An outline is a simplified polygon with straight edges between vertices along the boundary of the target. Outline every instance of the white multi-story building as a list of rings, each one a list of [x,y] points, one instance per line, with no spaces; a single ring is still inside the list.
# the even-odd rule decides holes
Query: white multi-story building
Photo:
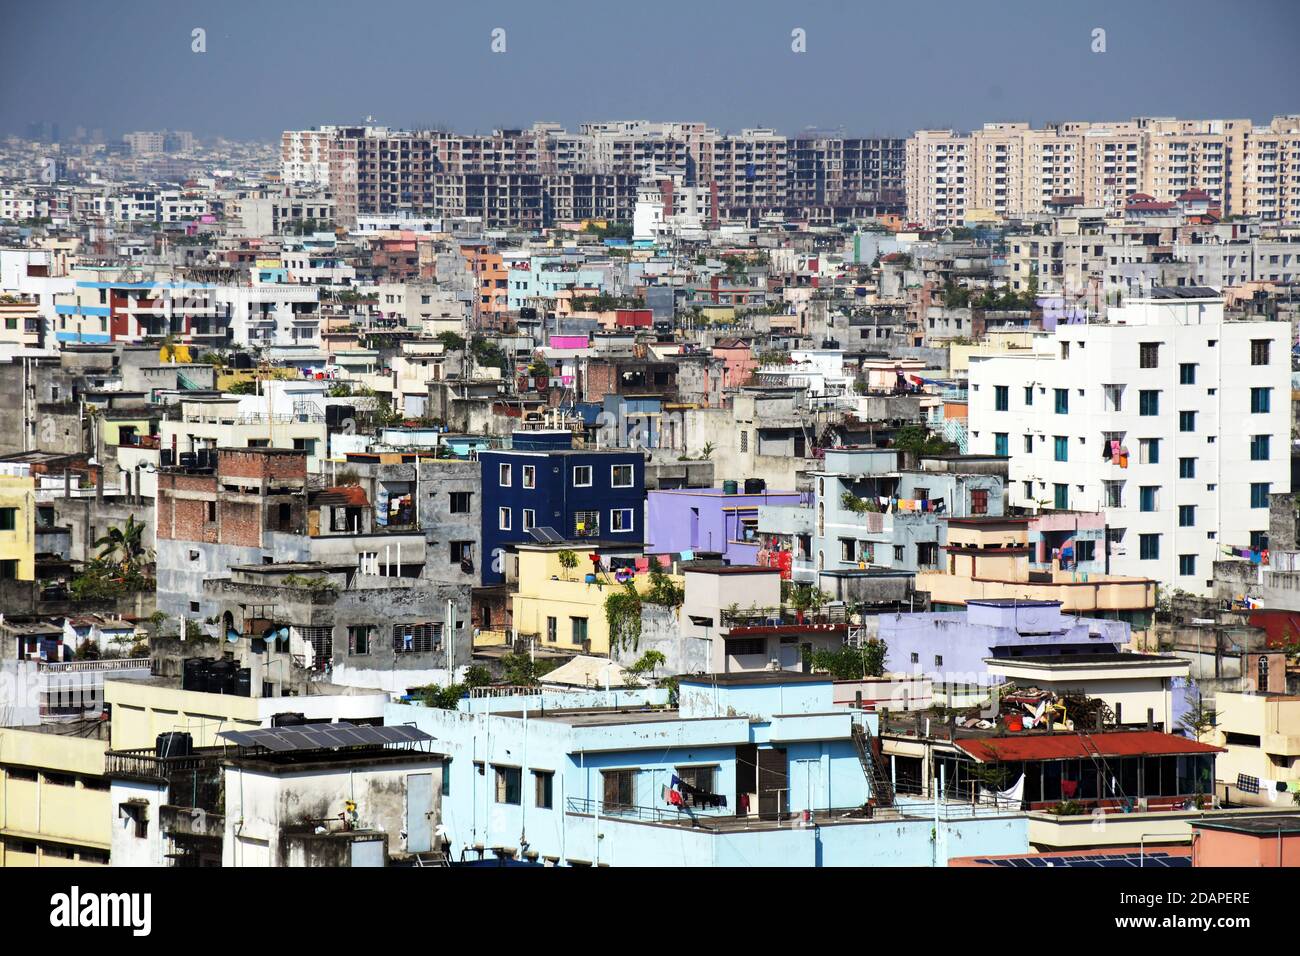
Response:
[[[1144,576],[1193,593],[1209,594],[1213,562],[1232,547],[1267,549],[1270,494],[1290,492],[1290,325],[1284,322],[1224,321],[1223,302],[1211,289],[1154,289],[1152,295],[1108,310],[1108,321],[1062,325],[1027,355],[972,356],[969,375],[970,452],[1009,456],[1008,504],[1027,508],[1105,512],[1107,527],[1108,572]]]

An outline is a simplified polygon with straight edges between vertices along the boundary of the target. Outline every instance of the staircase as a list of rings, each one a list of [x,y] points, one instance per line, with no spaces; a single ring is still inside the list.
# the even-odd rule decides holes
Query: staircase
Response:
[[[1134,803],[1124,792],[1118,774],[1113,773],[1107,762],[1090,734],[1084,729],[1076,728],[1076,732],[1082,742],[1084,750],[1092,761],[1097,774],[1097,789],[1098,799],[1118,799],[1126,803]],[[1114,779],[1114,787],[1108,798],[1106,794],[1111,779]]]
[[[880,807],[893,806],[895,802],[895,795],[891,780],[888,775],[876,760],[873,750],[873,737],[868,726],[854,722],[852,729],[852,737],[861,764],[869,784],[871,795],[876,798],[876,805]]]

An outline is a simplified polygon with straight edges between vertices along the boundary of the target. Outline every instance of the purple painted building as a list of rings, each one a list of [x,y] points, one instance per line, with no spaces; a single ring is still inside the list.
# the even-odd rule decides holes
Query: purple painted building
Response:
[[[649,554],[679,553],[684,551],[721,553],[730,564],[758,564],[760,544],[757,529],[757,515],[759,506],[797,506],[807,502],[807,496],[797,492],[765,491],[751,494],[739,493],[729,494],[720,487],[649,491],[647,495],[645,552]]]

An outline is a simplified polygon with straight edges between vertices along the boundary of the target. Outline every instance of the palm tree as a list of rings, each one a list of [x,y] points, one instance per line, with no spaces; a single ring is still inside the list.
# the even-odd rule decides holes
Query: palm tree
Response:
[[[145,524],[136,522],[133,515],[129,515],[126,524],[121,527],[110,527],[106,534],[95,541],[94,545],[101,549],[98,558],[102,561],[110,560],[120,565],[124,572],[134,570],[146,552],[143,543]]]

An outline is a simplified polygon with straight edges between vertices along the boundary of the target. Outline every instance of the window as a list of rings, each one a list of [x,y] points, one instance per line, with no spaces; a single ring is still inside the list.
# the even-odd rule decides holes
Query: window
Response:
[[[741,452],[748,452],[748,432],[742,429],[739,433],[739,443]]]
[[[1267,508],[1269,495],[1270,483],[1266,482],[1253,482],[1250,486],[1250,508]]]
[[[1159,400],[1160,394],[1158,390],[1139,390],[1139,416],[1159,416]]]
[[[1196,458],[1183,457],[1179,459],[1179,477],[1185,479],[1193,479],[1196,475]]]
[[[543,809],[551,809],[553,805],[553,789],[554,775],[553,771],[532,770],[534,779],[535,807]]]
[[[1159,451],[1160,447],[1160,439],[1139,439],[1139,463],[1144,464],[1154,464],[1159,463],[1160,457]]]
[[[1105,410],[1109,412],[1117,412],[1122,410],[1122,405],[1124,386],[1120,385],[1109,384],[1103,386],[1103,394]]]
[[[558,641],[558,629],[557,618],[553,616],[548,616],[546,620],[546,639],[548,642],[555,643]]]
[[[1250,531],[1250,542],[1249,547],[1253,550],[1264,550],[1269,548],[1269,539],[1267,531]]]
[[[610,528],[611,532],[629,532],[634,530],[633,509],[613,509],[610,514],[611,518],[611,523]]]
[[[1140,560],[1155,560],[1159,559],[1160,544],[1160,534],[1139,534],[1139,556]]]
[[[1251,366],[1257,366],[1268,365],[1270,362],[1270,348],[1271,342],[1267,339],[1253,339],[1251,342]]]
[[[576,537],[598,537],[600,533],[600,513],[596,511],[581,511],[574,514],[574,532]]]
[[[498,520],[499,530],[511,530],[512,523],[511,516],[511,509],[507,507],[500,507]]]
[[[1060,344],[1061,359],[1068,359],[1070,355],[1070,343],[1067,341],[1062,341]]]
[[[463,514],[471,512],[472,492],[451,492],[449,495],[450,500],[449,513],[458,514]]]
[[[1055,483],[1054,486],[1054,508],[1060,510],[1068,510],[1069,506],[1068,495],[1068,484]]]
[[[901,564],[904,560],[904,548],[900,545],[895,545],[893,548],[893,559],[896,564]]]
[[[1179,428],[1180,432],[1195,432],[1196,412],[1184,410],[1179,412]]]
[[[1122,498],[1124,482],[1120,481],[1103,481],[1103,488],[1105,507],[1116,508],[1122,507]]]
[[[984,515],[988,513],[988,498],[989,492],[984,489],[972,489],[970,493],[970,506],[972,515]]]
[[[1095,550],[1096,542],[1091,540],[1084,540],[1075,542],[1076,561],[1080,563],[1085,562],[1092,562],[1095,558]]]
[[[522,467],[522,487],[525,489],[532,489],[536,487],[535,474],[535,466],[531,465],[526,465]]]
[[[494,766],[495,780],[495,802],[499,804],[516,805],[521,805],[521,769],[516,767]]]
[[[1178,508],[1178,523],[1179,527],[1194,527],[1195,523],[1196,506],[1192,505],[1180,505]]]
[[[1069,398],[1069,393],[1068,389],[1054,389],[1055,401],[1055,413],[1060,414],[1068,414]]]
[[[743,638],[726,641],[727,653],[733,656],[766,656],[766,640],[762,638]]]
[[[449,543],[449,563],[454,564],[460,564],[467,573],[473,571],[473,549],[474,543],[471,539],[461,541],[453,541]]]
[[[1033,386],[1026,386],[1024,389],[1024,403],[1026,407],[1033,406]]]
[[[1252,461],[1265,461],[1270,459],[1270,435],[1266,434],[1261,435],[1253,435],[1251,439],[1250,452],[1250,457]]]
[[[602,771],[603,785],[603,807],[606,811],[630,808],[635,805],[635,769]]]
[[[395,653],[431,653],[441,648],[442,625],[439,621],[435,623],[409,624],[397,624],[393,626],[392,649]]]
[[[1250,409],[1252,414],[1269,413],[1271,405],[1271,388],[1263,387],[1251,387],[1251,404]]]
[[[1197,365],[1194,363],[1182,363],[1179,367],[1179,382],[1183,385],[1194,385],[1196,382],[1196,375]]]
[[[571,643],[575,645],[584,645],[588,639],[588,618],[584,617],[570,617],[571,629]]]
[[[499,465],[499,486],[504,487],[509,487],[512,483],[512,465],[503,463]]]
[[[217,505],[215,500],[205,502],[206,508],[206,521],[209,523],[214,523],[217,519]],[[283,510],[283,505],[280,506]]]
[[[0,531],[12,531],[16,530],[16,523],[17,507],[5,507],[0,509]]]
[[[1008,438],[1008,433],[994,433],[995,443],[994,455],[1006,457],[1009,453]]]
[[[1140,511],[1145,512],[1153,512],[1158,510],[1158,498],[1159,486],[1140,486]]]
[[[1159,342],[1145,342],[1140,344],[1139,351],[1139,368],[1157,368],[1159,365]]]
[[[1068,436],[1054,436],[1054,460],[1060,462],[1064,462],[1068,461]]]
[[[1182,576],[1193,576],[1196,572],[1196,554],[1179,554],[1179,574]]]
[[[717,766],[692,766],[690,767],[674,767],[675,774],[682,782],[704,794],[716,794]],[[699,805],[694,797],[687,796],[688,805],[694,806]]]
[[[375,628],[369,625],[354,625],[348,627],[348,654],[369,655],[371,642]]]
[[[611,468],[611,486],[615,488],[629,488],[633,487],[634,481],[634,469],[632,464],[624,464],[622,465],[613,465]]]
[[[535,509],[522,509],[522,522],[521,529],[524,533],[530,531],[535,525]]]
[[[592,483],[592,467],[587,465],[573,467],[573,487],[591,487]]]
[[[1033,437],[1030,433],[1023,436],[1023,451],[1027,454],[1032,454],[1033,450]]]
[[[995,398],[995,411],[1005,411],[1009,410],[1009,386],[995,386],[994,390]]]
[[[1033,485],[1031,481],[1022,481],[1022,492],[1023,496],[1027,501],[1033,498]]]

